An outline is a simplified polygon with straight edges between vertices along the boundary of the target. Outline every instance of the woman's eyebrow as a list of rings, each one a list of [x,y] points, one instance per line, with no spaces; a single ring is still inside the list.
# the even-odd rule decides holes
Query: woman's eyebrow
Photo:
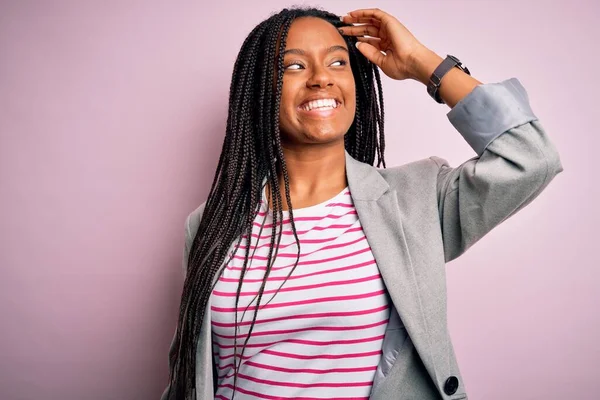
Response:
[[[327,49],[327,54],[337,51],[344,51],[348,54],[348,50],[346,47],[339,45],[334,45]],[[300,49],[289,49],[284,51],[284,55],[288,54],[305,55],[306,53],[304,50]]]

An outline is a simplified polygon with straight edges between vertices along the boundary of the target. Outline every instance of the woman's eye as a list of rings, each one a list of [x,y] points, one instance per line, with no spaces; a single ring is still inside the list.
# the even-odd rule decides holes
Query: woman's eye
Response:
[[[342,66],[347,65],[347,61],[343,60],[338,60],[336,61],[335,61],[331,64],[333,65],[337,63],[339,63],[339,66]]]
[[[297,63],[290,63],[292,64],[288,64],[285,68],[286,70],[289,69],[293,70],[297,70],[304,67],[301,64]],[[291,68],[294,67],[296,68]]]

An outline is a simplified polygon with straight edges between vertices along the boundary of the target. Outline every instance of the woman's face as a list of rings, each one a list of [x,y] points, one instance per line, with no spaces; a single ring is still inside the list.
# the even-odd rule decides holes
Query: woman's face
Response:
[[[288,33],[284,58],[284,69],[280,113],[280,126],[282,142],[289,146],[308,144],[330,144],[343,139],[354,119],[356,106],[355,83],[350,65],[348,49],[344,40],[335,27],[322,19],[313,17],[305,17],[294,20]]]

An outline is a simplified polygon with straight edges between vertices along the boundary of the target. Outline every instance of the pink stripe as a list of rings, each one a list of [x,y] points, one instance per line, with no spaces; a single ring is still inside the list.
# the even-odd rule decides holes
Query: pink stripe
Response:
[[[342,229],[354,225],[354,223],[350,224],[336,224],[328,226],[320,227],[316,226],[310,229],[304,231],[300,230],[295,231],[299,237],[312,230],[321,231],[329,229]],[[282,231],[282,235],[292,235],[295,233],[291,230],[286,231]],[[262,240],[271,238],[271,234],[270,233],[261,236],[260,239]],[[254,233],[251,236],[254,238],[258,238],[258,234]],[[249,235],[242,235],[242,239],[247,239]],[[354,228],[353,229],[359,230],[362,228]],[[353,232],[353,230],[349,230],[348,232]]]
[[[367,357],[382,354],[382,350],[373,351],[369,352],[357,353],[348,353],[336,355],[329,354],[309,355],[304,355],[288,353],[281,352],[265,349],[261,353],[285,358],[302,359],[308,360],[315,359],[335,359],[354,358]]]
[[[287,382],[278,381],[261,379],[253,377],[240,373],[237,375],[241,378],[255,382],[267,385],[280,386],[286,387],[307,388],[325,387],[329,388],[344,387],[358,387],[371,386],[373,382],[345,382],[337,383],[327,382],[304,384],[303,383]]]
[[[309,327],[293,329],[256,332],[252,332],[251,338],[254,338],[259,336],[278,335],[302,332],[319,331],[345,331],[367,329],[386,324],[389,320],[387,319],[381,321],[364,325],[352,326],[325,326]],[[213,333],[216,336],[225,339],[234,339],[234,335],[224,335]],[[223,345],[215,343],[219,348],[233,348],[233,345]],[[240,341],[246,339],[247,335],[240,335],[236,338]],[[279,340],[276,342],[268,344],[271,345],[277,343],[286,342],[289,340]],[[261,347],[257,345],[247,345],[247,347]],[[296,339],[289,339],[290,342],[294,343]],[[362,340],[366,342],[370,340]],[[264,346],[267,344],[263,344],[260,346]],[[328,345],[326,343],[322,345]]]
[[[336,237],[331,237],[333,238],[317,239],[304,239],[300,238],[300,243],[303,244],[316,244],[334,240],[338,238]],[[363,230],[362,226],[358,226],[350,229],[345,230],[347,231],[342,232],[342,234],[361,231]],[[344,227],[343,225],[338,225],[340,226],[334,226],[335,229],[340,228],[340,229]],[[317,227],[316,227],[311,230],[322,230]],[[330,227],[325,227],[325,229],[333,229]],[[351,226],[354,224],[350,225]]]
[[[329,397],[325,398],[309,397],[295,397],[291,398],[287,397],[267,395],[252,391],[236,386],[236,391],[239,391],[241,393],[253,396],[264,399],[273,400],[368,400],[368,397],[339,397],[333,398]],[[229,384],[223,384],[218,387],[228,388],[233,390],[233,385]]]
[[[311,231],[316,231],[332,229],[339,229],[350,228],[355,224],[343,224],[335,225],[324,227],[314,227],[310,230],[302,231],[297,231],[298,236],[301,244],[323,243],[325,242],[334,240],[338,238],[338,236],[322,239],[303,239],[302,235]],[[347,230],[341,234],[353,232],[362,231],[362,226],[358,226]],[[272,235],[268,234],[260,237],[260,240],[270,239]],[[283,231],[283,235],[293,235],[293,233],[290,229],[290,231]],[[270,241],[258,247],[259,248],[270,246]],[[290,245],[297,243],[294,241],[281,247],[286,247]],[[243,235],[242,237],[245,241],[247,239],[247,235]],[[240,245],[240,249],[246,249],[246,246]],[[252,234],[253,239],[259,236],[256,234]],[[251,245],[251,249],[258,248],[255,246]]]
[[[213,352],[213,353],[214,356],[218,356],[220,360],[223,360],[228,359],[233,357],[234,355],[233,353],[228,355],[222,356],[217,352]],[[250,355],[245,355],[243,358],[243,360],[247,360],[254,356]],[[240,358],[240,354],[235,354],[236,358]]]
[[[350,203],[329,203],[324,206],[326,207],[341,207],[350,208],[354,207],[354,204]],[[266,214],[266,212],[264,211],[259,211],[258,214],[259,216],[264,217]],[[264,204],[262,201],[260,204]]]
[[[362,367],[352,368],[344,368],[322,369],[296,369],[286,368],[257,363],[251,361],[247,361],[244,365],[255,367],[261,369],[271,370],[280,372],[293,373],[325,374],[330,373],[345,373],[358,372],[375,371],[377,368],[377,366]],[[234,364],[229,364],[232,366]]]
[[[362,263],[350,265],[350,266],[336,268],[328,270],[318,271],[311,273],[300,275],[289,276],[288,280],[299,279],[307,277],[350,270],[360,268],[367,266],[372,265],[376,263],[374,259]],[[239,283],[239,278],[231,278],[221,277],[218,281],[224,282]],[[244,278],[244,283],[252,283],[261,282],[264,280],[261,278],[252,279],[248,278]],[[269,281],[282,281],[286,279],[286,277],[269,277]]]
[[[316,346],[321,346],[366,343],[384,339],[384,334],[379,336],[357,339],[352,339],[328,341],[317,341],[298,339],[290,339],[278,340],[274,342],[264,343],[257,343],[247,344],[245,348],[252,348],[269,347],[281,343],[287,343],[302,344]],[[222,349],[233,349],[235,345],[225,345],[215,342],[214,345]],[[233,339],[232,336],[219,335],[215,334],[215,336],[221,337],[227,339]],[[239,341],[244,340],[246,336],[237,337]],[[367,327],[382,325],[382,323],[377,323]],[[240,348],[244,345],[238,342],[237,347]],[[310,328],[309,329],[305,329],[302,331],[309,331],[314,329]],[[254,333],[251,337],[255,337]]]
[[[333,286],[338,286],[342,285],[360,283],[378,279],[380,278],[380,274],[376,274],[376,275],[360,278],[350,280],[325,282],[317,284],[299,286],[268,290],[264,291],[264,294],[270,294],[282,292],[289,292],[293,291],[314,289],[319,288]],[[224,292],[213,290],[213,294],[217,296],[224,297],[235,297],[237,293],[231,292]],[[254,296],[258,294],[258,291],[251,292],[241,292],[239,296]]]
[[[228,368],[233,368],[234,364],[232,363],[222,366],[218,366],[217,368],[221,370]],[[250,363],[248,362],[244,363],[246,364]]]
[[[390,306],[385,305],[383,306],[367,310],[344,312],[331,312],[307,314],[293,315],[273,318],[262,320],[256,320],[255,325],[272,322],[286,320],[299,319],[312,318],[335,317],[354,316],[370,314],[385,310]],[[214,321],[210,321],[213,327],[217,327],[230,328],[235,327],[235,323],[223,323]],[[251,324],[251,321],[245,321],[237,324],[239,326],[246,326]]]
[[[269,248],[271,245],[270,241],[259,246],[251,245],[249,250],[253,250],[263,248]],[[296,243],[297,242],[293,241],[287,244],[280,244],[279,249],[283,249],[296,244]],[[240,245],[239,248],[241,250],[246,250],[247,246],[243,245]],[[299,237],[300,236],[300,232],[298,232]],[[299,241],[302,243],[302,240]]]
[[[362,235],[361,237],[352,241],[344,243],[340,243],[322,247],[312,252],[301,254],[300,253],[300,257],[306,257],[321,251],[325,250],[345,247],[366,240],[366,236]],[[277,257],[295,258],[298,256],[296,253],[278,253]],[[265,256],[260,256],[255,254],[253,258],[254,260],[258,260],[265,261],[269,258]],[[244,260],[245,259],[245,255],[236,256],[232,258]]]
[[[344,254],[340,256],[333,257],[324,259],[303,261],[299,261],[297,265],[311,265],[323,263],[330,262],[360,254],[371,251],[370,246],[355,252]],[[272,267],[271,271],[283,270],[294,266],[294,262],[285,266],[277,267]],[[265,266],[258,266],[247,269],[250,271],[266,271],[267,267]],[[243,267],[228,266],[227,269],[230,270],[241,271]]]
[[[309,355],[305,355],[275,351],[273,350],[266,349],[261,351],[261,353],[284,358],[301,359],[307,360],[316,359],[334,359],[357,358],[368,357],[382,354],[382,350],[358,353],[330,354]],[[234,357],[234,353],[227,355],[222,355],[218,352],[213,352],[213,355],[222,360],[228,359]],[[253,355],[245,355],[242,360],[247,360],[253,357]],[[235,354],[236,358],[240,359],[240,354]]]
[[[331,203],[326,205],[329,207],[341,207],[350,208],[354,207],[354,204],[340,203]]]
[[[381,290],[373,292],[358,295],[342,296],[337,296],[305,300],[281,303],[261,305],[259,309],[267,309],[284,307],[308,304],[321,303],[323,302],[351,300],[367,298],[376,296],[385,293],[385,290]],[[224,312],[234,312],[237,310],[234,308],[228,308],[211,306],[211,311]],[[248,307],[248,311],[252,311],[256,309],[256,306]]]
[[[309,221],[320,221],[324,219],[338,219],[350,215],[358,215],[355,209],[344,214],[338,215],[332,214],[328,214],[324,216],[316,217],[300,217],[294,218],[294,222]],[[269,228],[273,228],[274,224],[264,224],[256,222],[253,222],[253,225],[257,227]],[[278,222],[278,227],[283,223],[284,225],[290,223],[290,219],[284,219],[283,222]]]

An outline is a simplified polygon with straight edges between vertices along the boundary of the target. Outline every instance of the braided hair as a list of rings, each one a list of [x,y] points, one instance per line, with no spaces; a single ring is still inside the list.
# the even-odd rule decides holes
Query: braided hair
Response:
[[[265,275],[255,303],[260,304],[267,279],[276,256],[282,234],[282,199],[278,177],[282,175],[293,234],[298,245],[298,256],[291,275],[297,265],[300,254],[300,247],[293,216],[288,174],[280,138],[279,116],[283,79],[283,55],[290,26],[297,17],[314,17],[324,19],[336,27],[346,26],[337,15],[314,8],[290,8],[273,15],[254,28],[243,43],[234,65],[229,95],[229,106],[225,137],[213,182],[204,209],[198,229],[190,249],[187,272],[182,295],[176,334],[170,357],[170,367],[168,399],[190,400],[194,397],[196,348],[201,326],[206,323],[205,312],[213,287],[212,282],[237,251],[244,236],[247,244],[235,301],[237,311],[242,283],[250,255],[253,222],[258,214],[264,181],[269,184],[270,196],[273,202],[273,228]],[[384,166],[384,119],[382,87],[378,68],[364,57],[355,47],[356,37],[343,36],[349,49],[350,63],[356,87],[356,116],[344,139],[346,151],[358,161],[373,165],[377,155],[377,167]],[[237,342],[238,320],[236,311],[235,319],[234,366],[234,396],[238,369],[242,361],[241,354],[237,363]],[[250,328],[242,347],[242,355],[252,332],[258,311],[256,307]],[[235,243],[235,249],[226,261],[227,254]]]

